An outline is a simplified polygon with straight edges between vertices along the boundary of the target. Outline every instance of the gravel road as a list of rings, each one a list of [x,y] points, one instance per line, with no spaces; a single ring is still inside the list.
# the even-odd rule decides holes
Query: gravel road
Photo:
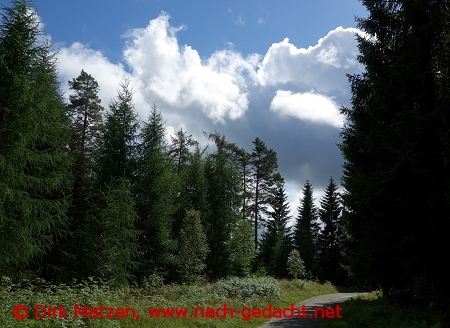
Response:
[[[329,307],[333,307],[349,298],[357,296],[366,293],[334,293],[332,294],[322,295],[310,298],[294,305],[297,308],[302,309],[303,304],[308,311],[304,311],[307,317],[314,314],[314,309],[318,307],[326,308]],[[295,318],[272,319],[261,327],[268,328],[276,327],[281,328],[289,328],[293,327],[302,328],[317,328],[322,320],[321,318],[297,318],[297,313],[298,313],[295,309],[294,312]],[[287,315],[289,315],[291,311],[287,311]]]

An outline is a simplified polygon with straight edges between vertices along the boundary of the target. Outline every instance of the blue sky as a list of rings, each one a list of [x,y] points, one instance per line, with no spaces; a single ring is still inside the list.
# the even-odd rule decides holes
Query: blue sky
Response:
[[[357,50],[355,16],[366,17],[366,11],[358,0],[269,0],[194,0],[188,1],[176,0],[35,0],[37,11],[43,24],[43,30],[50,38],[58,54],[58,70],[67,97],[67,81],[78,76],[82,68],[99,82],[102,105],[107,108],[110,99],[115,96],[118,83],[125,77],[129,78],[135,92],[135,106],[141,118],[145,119],[152,102],[156,103],[166,120],[169,134],[181,128],[202,141],[202,131],[224,133],[228,140],[251,151],[253,141],[257,136],[277,152],[280,172],[285,178],[292,214],[296,216],[296,209],[303,185],[308,178],[315,189],[315,197],[319,200],[331,175],[338,182],[342,175],[342,157],[336,146],[344,119],[339,113],[339,108],[350,104],[350,88],[345,74],[361,73],[363,68],[356,62]],[[9,5],[9,1],[0,0],[0,5]]]

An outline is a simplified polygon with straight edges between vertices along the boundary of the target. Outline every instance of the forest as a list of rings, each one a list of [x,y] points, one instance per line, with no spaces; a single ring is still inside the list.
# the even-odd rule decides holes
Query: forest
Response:
[[[255,136],[252,149],[243,149],[218,131],[203,132],[210,145],[202,144],[182,129],[168,136],[162,110],[154,103],[145,119],[139,117],[133,101],[133,85],[124,78],[108,105],[98,98],[100,87],[94,77],[83,70],[68,83],[70,94],[67,101],[62,93],[57,70],[57,54],[42,33],[29,0],[13,0],[11,7],[3,7],[0,28],[0,275],[18,280],[40,278],[56,283],[93,278],[113,287],[144,284],[158,278],[164,282],[191,285],[201,281],[214,282],[227,277],[271,276],[278,278],[302,278],[339,285],[358,285],[371,290],[380,289],[385,297],[398,304],[420,310],[447,323],[450,304],[450,279],[445,268],[445,258],[435,259],[436,253],[447,249],[445,223],[450,216],[450,112],[449,108],[450,58],[449,1],[362,1],[369,13],[368,18],[356,20],[367,36],[357,36],[360,54],[357,59],[365,68],[364,74],[348,76],[352,92],[351,107],[340,109],[348,120],[341,131],[342,143],[338,144],[345,161],[341,193],[337,183],[331,177],[319,207],[315,205],[312,182],[305,181],[295,218],[291,217],[283,178],[278,171],[276,151],[268,148],[263,140]]]

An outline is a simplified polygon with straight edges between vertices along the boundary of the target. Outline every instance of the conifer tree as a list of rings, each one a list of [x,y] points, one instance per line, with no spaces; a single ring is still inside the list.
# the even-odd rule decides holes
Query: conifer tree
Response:
[[[190,152],[190,148],[196,144],[196,142],[191,135],[187,135],[182,129],[176,132],[175,136],[171,136],[171,141],[169,153],[172,157],[175,163],[177,170],[177,174],[181,173],[188,160]]]
[[[245,149],[239,147],[232,143],[230,146],[232,158],[238,168],[239,172],[241,176],[242,196],[241,215],[243,220],[250,218],[252,211],[251,201],[254,197],[253,188],[254,179],[254,175],[252,163],[251,156]]]
[[[254,227],[255,249],[258,249],[258,230],[260,226],[265,220],[269,204],[274,191],[274,186],[276,182],[276,171],[278,166],[277,161],[276,152],[271,149],[268,149],[264,142],[261,139],[257,138],[253,142],[254,146],[253,151],[251,154],[251,161],[253,168],[253,202],[252,206],[253,210]]]
[[[96,177],[97,183],[97,187],[101,188],[116,178],[124,178],[133,182],[136,174],[136,168],[138,152],[137,135],[139,124],[133,101],[133,92],[130,85],[130,81],[125,78],[119,85],[116,98],[112,99],[106,114],[106,121],[103,135],[101,139],[101,145],[97,161],[97,172]]]
[[[93,231],[99,232],[98,237],[91,236],[91,242],[99,247],[95,252],[86,255],[97,259],[98,263],[98,269],[97,276],[114,286],[126,285],[132,276],[132,272],[137,268],[138,250],[136,241],[138,232],[135,228],[135,223],[137,219],[137,214],[135,208],[135,203],[130,189],[129,182],[125,179],[119,178],[111,181],[102,194],[102,203],[105,206],[100,210],[99,217],[97,221],[99,226],[93,227]]]
[[[27,264],[45,254],[54,244],[55,238],[65,232],[67,221],[66,215],[68,204],[66,197],[70,184],[70,175],[69,170],[71,162],[66,150],[69,132],[69,122],[62,99],[56,71],[56,62],[52,50],[40,31],[38,16],[28,0],[13,0],[11,7],[2,8],[0,28],[0,195],[0,275],[18,274]]]
[[[239,207],[241,203],[240,177],[237,169],[227,152],[227,143],[224,136],[217,133],[206,135],[216,143],[217,150],[206,158],[205,169],[205,174],[208,190],[207,197],[207,201],[210,207],[204,222],[205,229],[207,235],[210,252],[207,259],[207,269],[210,276],[215,279],[225,276],[229,265],[229,250],[226,246],[230,239],[231,233],[239,218]]]
[[[105,240],[97,237],[109,238],[110,234],[107,230],[115,225],[119,227],[127,222],[122,236],[118,231],[116,237],[124,243],[120,246],[127,255],[135,248],[135,241],[130,239],[130,234],[133,234],[131,224],[135,222],[135,202],[134,197],[125,197],[134,187],[137,158],[137,135],[138,123],[132,99],[132,92],[128,80],[125,79],[119,86],[117,97],[111,101],[106,117],[106,121],[104,131],[101,137],[101,146],[96,160],[94,200],[95,206],[90,214],[86,228],[92,238],[89,245],[99,256],[86,257],[86,261],[89,265],[92,275],[108,277],[121,284],[125,276],[129,277],[134,266],[134,261],[131,256],[126,255],[120,265],[120,278],[111,276],[111,271],[105,270],[110,265],[111,258],[102,259],[100,256],[105,245]],[[124,195],[120,203],[124,210],[109,218],[108,225],[103,224],[107,211],[116,211],[112,203],[107,202],[118,195]]]
[[[172,216],[175,211],[175,185],[173,161],[169,156],[165,138],[165,130],[163,118],[160,111],[153,105],[149,115],[148,122],[144,123],[141,138],[138,177],[136,184],[139,216],[139,228],[142,232],[140,236],[140,246],[141,260],[139,274],[143,277],[156,273],[163,275],[170,265],[172,253],[175,247],[171,234],[172,226]]]
[[[207,239],[201,222],[199,213],[194,210],[188,210],[185,215],[180,233],[179,250],[176,259],[178,267],[178,271],[183,281],[189,284],[193,283],[202,273],[206,266],[204,262],[209,251],[208,246]]]
[[[345,218],[352,247],[350,259],[352,271],[359,281],[371,287],[380,286],[385,295],[402,299],[402,303],[415,301],[420,309],[430,306],[442,313],[448,313],[450,280],[445,272],[445,261],[437,261],[431,255],[437,250],[446,248],[446,231],[442,228],[450,214],[449,196],[448,89],[443,92],[442,86],[448,81],[448,45],[450,8],[447,1],[378,1],[362,1],[368,12],[368,18],[358,19],[358,27],[366,33],[358,37],[359,61],[364,67],[364,73],[349,77],[352,91],[352,107],[341,110],[348,120],[342,131],[343,142],[340,147],[345,160],[343,185],[346,190],[343,196],[346,209]]]
[[[289,273],[294,279],[303,278],[306,276],[305,265],[304,267],[304,262],[301,258],[300,254],[298,250],[294,248],[290,253],[287,262],[287,266]]]
[[[181,214],[191,209],[198,211],[203,223],[208,211],[209,207],[207,203],[207,182],[205,176],[205,161],[204,154],[207,148],[201,149],[198,143],[196,141],[193,153],[188,153],[185,161],[183,169],[178,177],[178,192],[177,203],[178,207],[173,226],[173,230],[176,237],[178,235],[183,219]]]
[[[72,277],[82,277],[87,275],[90,270],[91,266],[86,259],[91,251],[88,241],[92,232],[86,229],[87,217],[92,209],[93,186],[95,158],[98,154],[102,133],[103,123],[101,102],[98,96],[99,87],[97,81],[89,74],[82,70],[79,76],[69,81],[69,87],[74,93],[69,96],[70,102],[67,107],[71,120],[71,130],[70,153],[74,160],[72,170],[74,177],[69,215],[70,219],[69,224],[71,234],[68,239],[68,244],[64,247],[65,259],[65,276]]]
[[[227,246],[229,250],[230,258],[229,260],[230,264],[230,268],[229,273],[234,276],[239,276],[244,277],[250,274],[253,259],[257,256],[257,252],[254,248],[253,233],[252,227],[250,221],[246,219],[240,219],[239,221],[231,233],[231,238]]]
[[[322,223],[323,227],[319,234],[318,239],[318,278],[323,281],[328,280],[335,284],[340,284],[344,283],[345,277],[345,273],[341,266],[343,260],[341,255],[342,247],[341,241],[342,237],[341,216],[341,207],[339,195],[337,191],[338,187],[334,182],[331,177],[326,188],[323,197],[320,202],[321,206],[319,210],[319,218]]]
[[[307,181],[302,189],[303,195],[298,208],[298,215],[294,233],[295,246],[299,251],[304,262],[305,268],[308,273],[315,276],[316,272],[317,248],[317,243],[319,228],[317,220],[317,210],[314,204],[313,192],[313,188],[310,182]]]
[[[291,243],[292,236],[291,235],[290,229],[287,225],[290,219],[289,212],[290,212],[286,192],[284,186],[284,181],[280,176],[276,179],[278,180],[275,194],[271,201],[271,211],[269,211],[269,217],[260,247],[261,251],[260,254],[266,268],[270,274],[279,277],[286,277],[288,274],[286,264],[292,248]]]

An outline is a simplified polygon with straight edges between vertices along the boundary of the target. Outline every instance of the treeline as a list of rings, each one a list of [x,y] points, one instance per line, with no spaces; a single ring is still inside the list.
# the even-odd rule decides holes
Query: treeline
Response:
[[[291,218],[283,179],[278,170],[276,153],[257,137],[250,152],[230,142],[220,133],[205,133],[205,137],[215,145],[211,153],[182,128],[167,140],[163,116],[156,106],[152,106],[145,121],[139,119],[133,100],[132,86],[126,78],[121,82],[115,96],[105,110],[98,96],[99,86],[94,77],[83,71],[69,82],[70,95],[68,104],[64,102],[57,76],[55,55],[41,34],[35,12],[26,0],[13,0],[11,8],[4,8],[0,30],[0,275],[19,277],[41,276],[54,281],[69,281],[74,278],[95,277],[115,286],[144,280],[154,275],[162,276],[166,281],[191,283],[202,275],[212,280],[231,275],[245,276],[253,272],[281,277],[301,275],[341,283],[345,282],[346,274],[342,267],[342,232],[340,221],[342,208],[335,183],[331,178],[319,210],[315,207],[311,183],[305,184],[296,225],[287,227]]]

